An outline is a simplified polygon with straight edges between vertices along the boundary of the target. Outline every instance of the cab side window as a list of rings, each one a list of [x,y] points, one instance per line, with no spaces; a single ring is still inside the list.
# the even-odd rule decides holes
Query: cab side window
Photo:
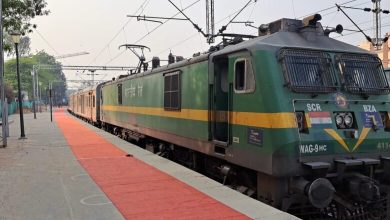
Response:
[[[255,79],[251,60],[247,58],[243,58],[245,59],[240,59],[236,60],[234,67],[234,87],[235,93],[251,93],[255,91]]]

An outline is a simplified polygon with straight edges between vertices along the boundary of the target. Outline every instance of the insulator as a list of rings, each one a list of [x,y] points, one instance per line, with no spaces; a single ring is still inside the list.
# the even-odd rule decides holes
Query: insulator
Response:
[[[175,62],[175,58],[173,54],[171,52],[168,57],[168,64],[173,64]]]
[[[158,57],[153,57],[152,60],[152,68],[154,69],[158,67],[160,67],[160,58]]]

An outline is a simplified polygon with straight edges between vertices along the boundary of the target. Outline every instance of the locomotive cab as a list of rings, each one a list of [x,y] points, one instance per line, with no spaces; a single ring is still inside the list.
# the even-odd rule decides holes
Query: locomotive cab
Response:
[[[224,159],[232,163],[257,171],[257,195],[259,199],[286,210],[303,201],[317,208],[330,210],[336,207],[342,207],[335,213],[325,214],[332,217],[341,213],[351,212],[353,216],[376,214],[380,213],[381,217],[389,216],[389,209],[386,203],[389,198],[387,190],[390,170],[390,90],[388,78],[378,57],[354,46],[330,38],[319,22],[320,16],[317,15],[305,20],[282,19],[259,28],[260,37],[232,46],[211,54],[209,61],[210,82],[211,138],[215,144],[215,153],[224,155]]]

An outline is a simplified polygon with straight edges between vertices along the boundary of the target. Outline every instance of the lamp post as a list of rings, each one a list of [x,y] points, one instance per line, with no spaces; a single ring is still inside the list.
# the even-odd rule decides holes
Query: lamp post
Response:
[[[19,111],[20,115],[20,124],[21,134],[20,139],[25,139],[24,123],[23,114],[22,98],[21,93],[20,70],[19,72],[19,56],[18,45],[20,42],[20,33],[13,32],[15,33],[11,33],[12,40],[15,45],[16,59],[17,69],[17,73],[18,91]]]
[[[39,111],[41,114],[42,110],[42,103],[41,90],[42,82],[40,82],[38,83],[39,87],[38,86],[39,90],[38,88],[38,93],[39,107]]]
[[[2,147],[6,147],[7,145],[7,136],[9,136],[4,134],[7,134],[8,123],[7,116],[8,116],[6,106],[5,86],[4,77],[4,63],[3,42],[3,23],[1,20],[0,25],[0,83],[1,89],[0,87],[1,93],[1,102],[2,122],[1,126],[2,134]],[[0,8],[3,8],[3,1],[0,1]],[[4,17],[3,16],[2,10],[0,10],[0,18]]]
[[[33,70],[31,71],[33,86],[33,92],[32,97],[33,95],[32,99],[33,97],[33,107],[34,119],[38,119],[36,117],[36,92],[35,77],[35,71]]]
[[[52,109],[52,83],[49,82],[49,95],[50,109],[50,116],[51,122],[53,122]]]

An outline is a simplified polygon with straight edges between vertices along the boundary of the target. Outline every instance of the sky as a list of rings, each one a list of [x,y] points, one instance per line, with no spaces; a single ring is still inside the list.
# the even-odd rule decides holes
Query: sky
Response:
[[[166,59],[170,51],[175,55],[187,57],[191,57],[194,53],[206,51],[209,47],[204,37],[187,21],[169,21],[163,25],[153,22],[138,21],[134,18],[127,17],[127,15],[138,15],[171,17],[177,14],[178,19],[184,17],[166,0],[69,0],[65,1],[53,0],[46,0],[50,12],[49,16],[37,17],[31,21],[39,26],[34,33],[30,34],[32,53],[43,50],[54,56],[84,52],[88,52],[88,55],[67,58],[58,60],[64,65],[131,66],[137,66],[138,60],[130,51],[119,50],[118,47],[123,44],[142,44],[151,48],[151,52],[145,51],[146,60],[150,60],[154,56],[158,56],[162,59]],[[358,7],[372,7],[372,2],[368,0],[345,0],[341,1],[329,0],[257,0],[252,1],[234,21],[251,21],[255,27],[283,18],[299,18],[319,11],[323,18],[321,22],[323,26],[335,27],[339,23],[347,29],[356,29],[353,25],[340,11],[333,7],[336,3],[340,4],[348,2],[347,6]],[[216,30],[227,23],[250,0],[215,0],[215,14]],[[180,8],[186,8],[185,13],[206,32],[206,23],[205,0],[171,0]],[[359,10],[345,9],[348,14],[363,30],[370,29],[365,32],[372,37],[373,14]],[[344,31],[344,36],[334,34],[330,36],[356,46],[364,40],[364,36],[359,33]],[[257,29],[240,24],[230,24],[225,33],[257,34]],[[72,80],[89,79],[85,72],[65,71],[66,78]],[[390,15],[382,15],[382,35],[390,31]],[[117,76],[121,72],[99,72],[95,79],[107,80]],[[381,2],[382,8],[390,10],[390,1],[386,0]],[[332,7],[334,8],[322,11],[321,10]],[[70,87],[77,87],[77,85],[70,85]]]

